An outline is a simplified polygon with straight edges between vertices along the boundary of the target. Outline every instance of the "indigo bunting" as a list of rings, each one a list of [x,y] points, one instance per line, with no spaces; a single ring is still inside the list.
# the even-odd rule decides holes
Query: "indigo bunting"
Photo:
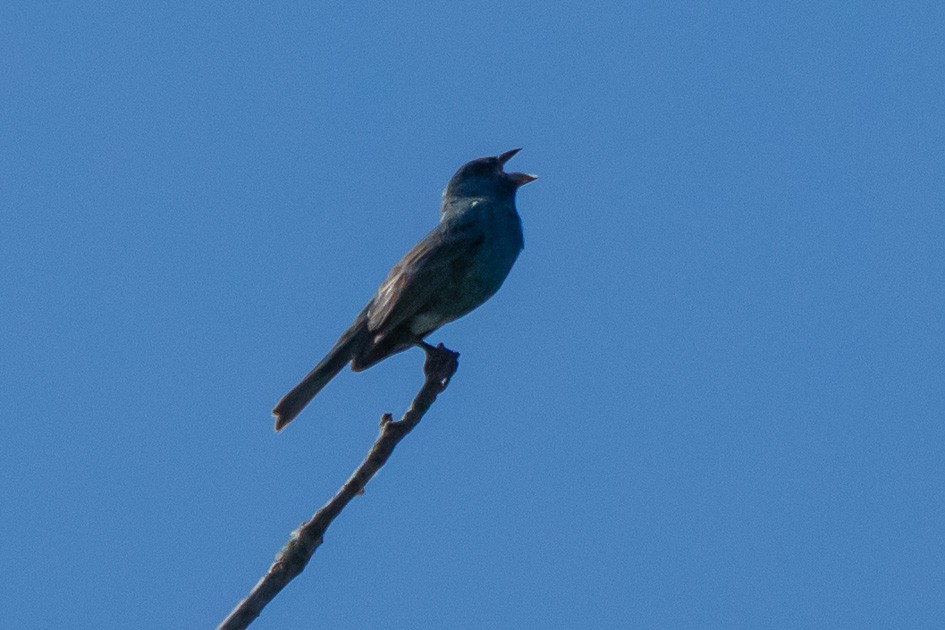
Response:
[[[459,318],[481,305],[498,291],[523,247],[522,225],[514,203],[517,188],[538,178],[534,175],[504,172],[503,165],[521,149],[513,149],[495,157],[484,157],[466,163],[451,178],[442,196],[440,223],[394,266],[373,297],[321,362],[277,404],[273,411],[276,431],[281,431],[344,366],[350,363],[353,371],[358,372],[410,347],[424,344],[424,338],[443,325]]]

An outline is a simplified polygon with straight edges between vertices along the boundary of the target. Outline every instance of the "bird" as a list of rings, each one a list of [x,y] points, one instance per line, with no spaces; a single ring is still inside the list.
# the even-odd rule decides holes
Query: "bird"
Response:
[[[461,166],[448,182],[441,199],[439,223],[393,267],[375,294],[327,354],[273,409],[276,433],[282,431],[323,388],[349,363],[353,372],[360,372],[393,355],[415,346],[428,347],[424,339],[440,327],[465,315],[484,303],[499,290],[524,246],[522,224],[515,205],[516,190],[537,179],[536,175],[504,171],[505,164],[522,149],[516,148],[492,157],[474,159]]]

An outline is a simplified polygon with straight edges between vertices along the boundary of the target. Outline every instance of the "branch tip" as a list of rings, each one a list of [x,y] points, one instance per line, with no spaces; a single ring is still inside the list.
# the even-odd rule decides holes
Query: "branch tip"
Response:
[[[459,353],[449,350],[441,343],[436,347],[420,342],[427,356],[424,366],[425,381],[409,409],[400,420],[395,421],[391,413],[382,414],[380,422],[381,432],[365,459],[331,500],[318,510],[310,520],[301,524],[291,535],[267,573],[219,626],[217,630],[243,630],[259,616],[263,609],[288,583],[303,571],[317,548],[323,543],[323,535],[333,520],[355,496],[363,495],[365,486],[376,473],[387,461],[396,446],[418,423],[440,393],[444,391],[458,368]]]

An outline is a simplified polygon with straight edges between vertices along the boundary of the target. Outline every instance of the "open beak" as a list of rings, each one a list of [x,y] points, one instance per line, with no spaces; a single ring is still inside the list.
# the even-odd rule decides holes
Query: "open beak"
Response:
[[[520,187],[537,179],[538,179],[538,176],[524,173],[508,173],[508,177],[515,183],[516,187]],[[497,157],[499,163],[503,165],[521,150],[521,148],[516,148],[503,153]]]

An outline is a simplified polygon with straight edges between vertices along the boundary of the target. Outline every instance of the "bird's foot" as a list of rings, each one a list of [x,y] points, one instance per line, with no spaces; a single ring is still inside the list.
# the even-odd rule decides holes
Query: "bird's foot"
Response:
[[[441,343],[436,346],[434,346],[422,340],[417,343],[426,353],[426,359],[424,367],[424,373],[428,378],[432,378],[439,382],[441,388],[446,388],[452,375],[456,370],[460,354],[447,348]]]

